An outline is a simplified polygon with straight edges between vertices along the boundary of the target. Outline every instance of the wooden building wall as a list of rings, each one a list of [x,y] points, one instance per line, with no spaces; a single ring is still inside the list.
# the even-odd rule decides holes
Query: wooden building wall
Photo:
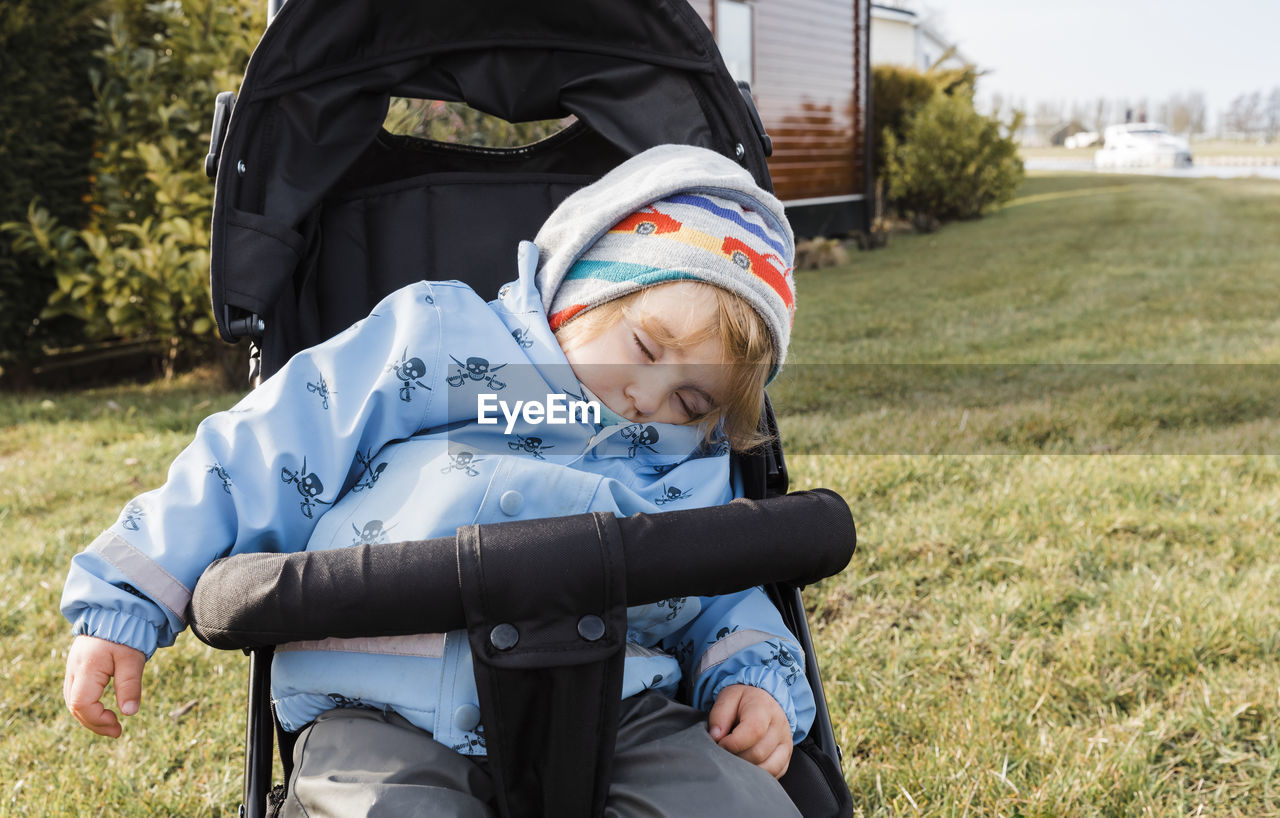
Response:
[[[864,228],[870,207],[865,106],[870,101],[867,85],[869,4],[866,0],[749,0],[753,11],[753,97],[775,148],[769,164],[776,193],[787,205],[798,233],[812,234]],[[690,0],[692,6],[715,33],[715,0]],[[806,212],[821,207],[823,214]]]

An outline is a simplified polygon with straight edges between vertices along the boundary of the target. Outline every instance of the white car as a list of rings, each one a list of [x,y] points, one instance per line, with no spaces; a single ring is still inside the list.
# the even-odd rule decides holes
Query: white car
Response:
[[[1104,130],[1104,146],[1094,153],[1094,165],[1099,168],[1184,167],[1192,164],[1192,155],[1187,140],[1172,134],[1161,125],[1152,123],[1129,123],[1109,126]]]
[[[1075,149],[1084,148],[1095,144],[1099,142],[1100,136],[1097,132],[1087,131],[1083,131],[1065,137],[1064,146],[1069,149]]]

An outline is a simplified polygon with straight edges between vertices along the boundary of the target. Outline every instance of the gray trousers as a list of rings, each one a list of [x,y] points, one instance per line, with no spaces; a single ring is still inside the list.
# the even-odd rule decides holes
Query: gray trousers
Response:
[[[398,715],[350,709],[328,711],[300,733],[295,749],[295,765],[282,817],[347,818],[354,816],[496,818],[492,782],[484,765],[445,746]],[[607,818],[728,815],[738,818],[799,818],[798,812],[779,783],[766,772],[718,747],[706,733],[706,714],[649,692],[623,701],[606,811]]]

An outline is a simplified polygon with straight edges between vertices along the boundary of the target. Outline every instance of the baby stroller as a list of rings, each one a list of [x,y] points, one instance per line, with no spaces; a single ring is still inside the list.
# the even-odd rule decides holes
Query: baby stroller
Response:
[[[747,93],[730,79],[708,29],[684,0],[561,0],[546,4],[491,0],[454,4],[382,0],[290,0],[269,26],[247,69],[239,97],[220,96],[207,168],[216,178],[211,260],[213,303],[220,333],[228,341],[249,337],[260,374],[268,377],[296,351],[324,340],[365,315],[382,296],[412,281],[480,272],[467,282],[488,299],[511,277],[516,243],[533,235],[559,201],[629,157],[659,143],[692,143],[735,158],[768,190],[767,137]],[[851,810],[798,587],[841,570],[853,553],[854,533],[846,503],[827,491],[789,495],[782,451],[777,447],[734,459],[748,498],[724,507],[618,519],[596,515],[462,528],[457,538],[306,554],[233,556],[205,572],[192,603],[192,630],[215,647],[252,649],[244,815],[265,814],[274,750],[268,679],[272,644],[328,636],[389,635],[387,610],[413,632],[469,630],[483,710],[503,715],[487,728],[489,755],[503,816],[600,814],[616,721],[622,656],[615,635],[628,605],[680,595],[713,595],[765,583],[802,647],[820,711],[808,739],[798,747],[783,785],[805,815],[849,815]],[[382,127],[390,96],[456,101],[513,122],[576,116],[576,124],[532,146],[504,149],[445,144],[387,133]],[[315,613],[326,587],[360,601],[358,621]],[[547,565],[579,567],[568,583],[535,593],[527,579]],[[492,635],[503,626],[521,633],[517,649],[494,651]],[[686,543],[712,543],[719,558],[699,567]],[[664,565],[675,552],[690,566],[677,578]],[[735,544],[734,569],[723,568],[726,543]],[[290,737],[280,735],[281,756],[290,764]],[[806,546],[793,550],[777,547],[783,536]],[[505,581],[512,593],[492,593],[492,584]]]

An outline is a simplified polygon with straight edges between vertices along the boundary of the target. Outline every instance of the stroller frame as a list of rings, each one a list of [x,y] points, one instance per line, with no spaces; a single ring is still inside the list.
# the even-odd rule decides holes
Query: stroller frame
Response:
[[[224,341],[248,337],[261,374],[268,377],[296,351],[319,342],[364,316],[381,296],[413,280],[458,277],[461,271],[482,271],[467,282],[488,298],[509,278],[515,243],[533,234],[560,200],[630,156],[667,141],[698,145],[737,159],[770,191],[767,136],[746,90],[730,79],[710,32],[684,0],[559,0],[554,4],[483,0],[457,6],[401,0],[289,0],[272,20],[249,64],[239,96],[220,96],[206,167],[216,179],[211,252],[211,283],[215,316]],[[448,145],[386,134],[380,127],[391,94],[462,102],[513,122],[576,116],[579,123],[538,144],[509,150]],[[795,582],[780,582],[766,587],[804,650],[808,677],[819,706],[810,737],[798,747],[788,790],[807,815],[849,815],[852,810],[801,600]],[[243,815],[263,815],[272,771],[274,719],[269,706],[270,647],[252,650]],[[787,492],[787,468],[776,442],[761,453],[733,456],[748,498],[773,498]],[[498,800],[504,815],[536,815],[518,802],[528,793],[509,793]],[[290,737],[280,735],[281,751],[288,766]],[[761,421],[776,434],[772,410]],[[355,224],[364,232],[353,239],[345,228]],[[599,748],[606,769],[612,746]],[[501,198],[492,195],[495,182],[503,184]]]

